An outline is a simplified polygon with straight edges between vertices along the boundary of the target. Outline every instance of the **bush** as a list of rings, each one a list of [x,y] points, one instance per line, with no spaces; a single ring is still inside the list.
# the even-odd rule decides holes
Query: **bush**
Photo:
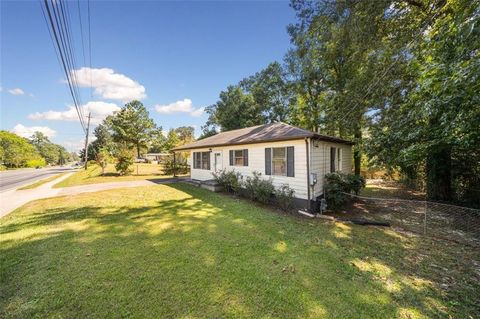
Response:
[[[96,163],[101,167],[102,171],[102,173],[100,174],[104,175],[105,171],[105,169],[107,166],[109,162],[111,157],[109,152],[104,148],[102,148],[97,152],[96,157]]]
[[[218,172],[216,172],[212,173],[213,176],[215,180],[225,191],[230,192],[237,194],[239,191],[242,185],[242,178],[240,173],[235,171],[235,170],[228,171],[224,169]]]
[[[363,177],[352,174],[336,173],[333,173],[325,175],[325,198],[329,207],[335,211],[345,204],[347,200],[347,195],[344,193],[351,193],[352,191],[358,194],[361,188],[365,187],[365,181]]]
[[[130,167],[133,165],[134,156],[131,150],[127,149],[128,148],[124,148],[119,150],[116,157],[117,161],[116,165],[115,166],[117,172],[121,175],[127,175],[133,171],[134,170]]]
[[[42,167],[46,166],[46,162],[45,159],[41,158],[39,159],[34,159],[28,160],[25,162],[25,166],[27,167],[34,168],[38,167]]]
[[[293,200],[295,191],[289,185],[285,184],[284,184],[277,189],[275,191],[275,197],[280,208],[286,212],[291,210],[294,206],[294,202]]]
[[[175,164],[173,158],[168,158],[163,161],[163,174],[166,175],[173,175],[176,169],[176,174],[187,174],[189,171],[189,166],[186,161],[187,160],[179,160],[177,159]],[[176,163],[176,167],[175,169],[175,165]]]
[[[262,203],[269,203],[273,194],[275,193],[275,189],[272,182],[271,178],[267,180],[261,178],[261,173],[253,171],[253,177],[247,177],[245,183],[244,183],[246,191],[252,200],[256,200]]]

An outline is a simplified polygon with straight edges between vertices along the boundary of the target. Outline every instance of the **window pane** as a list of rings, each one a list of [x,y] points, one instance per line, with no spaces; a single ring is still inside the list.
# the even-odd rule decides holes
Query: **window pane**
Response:
[[[272,161],[272,165],[273,175],[286,175],[286,163],[284,159],[273,159]]]
[[[273,148],[273,159],[284,159],[286,156],[286,148],[282,148],[284,147],[280,148]]]
[[[194,153],[195,163],[195,167],[196,169],[200,169],[201,167],[201,158],[200,153],[196,152]]]
[[[235,150],[234,153],[234,165],[237,166],[243,166],[244,164],[243,154],[243,150]]]
[[[210,159],[209,154],[211,153],[207,152],[203,152],[201,153],[202,155],[202,169],[209,169],[209,160]]]

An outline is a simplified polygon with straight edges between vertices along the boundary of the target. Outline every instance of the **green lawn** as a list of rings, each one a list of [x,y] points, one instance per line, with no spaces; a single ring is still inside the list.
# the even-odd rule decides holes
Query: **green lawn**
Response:
[[[43,179],[31,184],[30,184],[17,189],[20,190],[34,189],[44,184],[52,181],[66,174],[67,173],[60,173],[47,178]]]
[[[466,318],[480,314],[480,287],[478,277],[479,250],[446,242],[438,242],[425,238],[403,235],[390,230],[328,222],[284,215],[229,196],[213,193],[187,184],[172,184],[109,191],[36,201],[25,206],[0,220],[0,318],[7,318],[258,318],[426,318],[443,317]]]
[[[105,174],[101,175],[101,168],[97,165],[89,165],[88,170],[81,169],[76,173],[55,185],[54,188],[74,186],[77,185],[92,184],[110,182],[128,181],[137,180],[152,179],[171,178],[173,175],[163,175],[162,166],[155,164],[140,163],[132,165],[132,174],[125,176],[119,176],[116,172],[113,164],[109,164],[105,170]]]

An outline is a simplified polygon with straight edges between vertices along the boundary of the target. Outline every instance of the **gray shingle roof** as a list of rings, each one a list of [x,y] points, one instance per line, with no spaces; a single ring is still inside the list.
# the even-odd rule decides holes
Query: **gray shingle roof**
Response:
[[[222,132],[213,136],[184,145],[174,148],[173,151],[177,151],[194,149],[221,146],[245,144],[250,144],[266,142],[291,140],[308,138],[308,137],[320,140],[352,145],[352,142],[338,138],[322,135],[303,129],[283,123],[279,122],[275,123],[261,125],[229,131]]]

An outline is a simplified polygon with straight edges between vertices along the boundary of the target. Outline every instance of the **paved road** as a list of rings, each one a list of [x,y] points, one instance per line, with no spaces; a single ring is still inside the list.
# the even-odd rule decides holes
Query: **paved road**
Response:
[[[65,172],[75,171],[73,170],[75,169],[69,166],[61,167],[51,167],[39,169],[20,169],[16,170],[4,171],[0,172],[0,192],[15,189],[34,182],[41,179],[49,177],[49,176]]]

